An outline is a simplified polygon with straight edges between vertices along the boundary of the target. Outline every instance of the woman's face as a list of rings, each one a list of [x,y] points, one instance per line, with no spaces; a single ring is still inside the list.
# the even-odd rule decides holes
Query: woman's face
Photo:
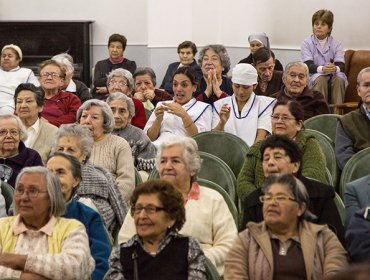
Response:
[[[9,71],[15,68],[19,65],[20,61],[20,60],[18,57],[17,53],[14,49],[10,48],[6,48],[1,54],[1,66],[4,71]]]
[[[43,111],[43,106],[39,107],[36,102],[35,93],[29,90],[23,90],[19,92],[19,93],[16,100],[16,114],[23,120],[31,121],[30,122],[32,125],[38,118],[38,114]]]
[[[254,85],[244,85],[233,83],[232,86],[235,97],[237,101],[238,102],[242,103],[246,103],[250,97],[254,90],[256,86]]]
[[[294,117],[289,110],[289,106],[287,105],[280,105],[275,108],[273,112],[272,123],[272,133],[276,135],[281,135],[286,136],[290,138],[294,138],[298,132],[302,129],[302,122],[297,121]],[[280,117],[277,119],[273,118],[275,117]]]
[[[193,94],[196,90],[197,86],[192,84],[190,80],[186,75],[182,74],[176,74],[173,79],[173,84],[174,100],[178,103],[182,105],[186,104],[188,102],[192,99]]]
[[[155,89],[155,85],[153,83],[151,76],[148,74],[143,74],[145,75],[136,76],[134,82],[135,92],[146,92],[149,90],[153,90]]]
[[[55,156],[51,158],[50,158],[47,163],[47,168],[55,174],[60,179],[61,185],[61,189],[65,201],[69,201],[71,199],[72,193],[74,188],[78,186],[80,179],[78,178],[74,178],[71,164],[66,158],[59,156]]]
[[[123,56],[123,47],[121,42],[117,41],[114,41],[110,43],[108,47],[109,55],[111,59],[116,60],[121,59]]]
[[[114,100],[108,103],[113,113],[115,122],[115,129],[119,129],[124,128],[126,127],[129,122],[130,124],[131,119],[129,116],[128,103],[122,100]]]
[[[101,108],[97,106],[92,106],[88,109],[83,111],[81,115],[80,122],[80,124],[86,126],[92,133],[95,141],[104,135],[104,127],[103,129],[104,118],[103,113]]]
[[[261,42],[254,40],[255,41],[251,41],[250,44],[250,51],[253,55],[259,48],[265,47],[264,46]]]
[[[14,155],[18,154],[18,150],[20,141],[20,131],[16,120],[12,118],[8,118],[10,119],[1,119],[0,122],[0,151],[3,156],[10,157]]]
[[[41,69],[40,72],[40,83],[43,89],[47,91],[57,91],[62,88],[64,84],[64,80],[61,76],[61,72],[60,68],[54,65],[47,65]]]
[[[178,56],[179,54],[180,63],[183,65],[189,65],[193,62],[194,56],[194,54],[192,48],[181,48],[183,49],[180,49]]]
[[[320,20],[318,20],[314,22],[313,28],[313,32],[318,39],[322,40],[326,38],[329,34],[331,31],[331,27],[330,29],[329,25],[324,22]]]
[[[168,229],[174,225],[174,220],[170,218],[166,212],[162,210],[157,211],[153,213],[147,213],[144,208],[141,212],[133,215],[136,229],[138,235],[145,241],[159,241],[163,239],[166,235]],[[164,207],[160,200],[157,194],[140,194],[136,202],[135,208],[140,208],[149,206],[160,207]]]
[[[130,96],[131,95],[130,90],[128,84],[128,82],[126,78],[121,76],[114,76],[110,81],[108,85],[108,89],[109,93],[120,92],[126,95],[126,96]]]
[[[223,69],[220,57],[219,56],[214,50],[210,49],[209,49],[205,52],[201,65],[201,67],[203,75],[208,75],[206,74],[210,71],[216,71],[217,76],[220,77],[221,77]]]
[[[86,158],[86,155],[84,155],[80,146],[80,138],[76,136],[64,136],[60,138],[56,147],[56,151],[58,151],[66,153],[71,155],[75,157],[79,160],[80,163],[84,162]]]

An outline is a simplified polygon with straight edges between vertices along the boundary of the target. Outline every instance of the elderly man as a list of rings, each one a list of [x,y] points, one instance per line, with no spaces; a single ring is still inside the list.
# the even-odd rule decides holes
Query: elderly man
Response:
[[[343,169],[348,160],[356,153],[370,146],[370,66],[360,71],[357,78],[357,92],[362,101],[362,105],[357,109],[339,118],[336,131],[335,145],[335,149],[338,165],[340,169]]]
[[[307,65],[305,63],[297,61],[298,62],[292,62],[287,65],[283,74],[283,79],[284,87],[278,92],[272,96],[275,97],[279,100],[286,99],[290,100],[294,100],[301,104],[305,112],[304,117],[305,120],[317,115],[330,113],[329,107],[322,93],[309,89],[308,84],[308,77],[309,73]]]
[[[276,62],[275,55],[270,49],[266,47],[262,47],[255,52],[252,56],[253,61],[253,65],[256,69],[258,74],[258,82],[257,86],[254,91],[256,95],[261,95],[270,96],[278,91],[282,88],[283,84],[282,77],[284,72],[280,71],[274,70]]]

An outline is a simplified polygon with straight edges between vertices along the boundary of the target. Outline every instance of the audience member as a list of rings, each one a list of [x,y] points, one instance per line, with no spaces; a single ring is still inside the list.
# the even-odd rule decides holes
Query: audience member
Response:
[[[272,135],[278,135],[285,136],[294,141],[302,152],[302,174],[307,177],[312,178],[324,183],[328,183],[326,177],[326,164],[325,157],[318,142],[313,135],[305,133],[303,124],[304,118],[304,114],[302,106],[294,100],[282,100],[275,103],[271,117],[272,129]],[[237,192],[239,197],[242,201],[253,191],[261,186],[265,178],[263,170],[262,157],[260,150],[265,141],[260,141],[249,148],[242,168],[237,179]]]
[[[120,34],[112,34],[109,38],[108,42],[108,46],[109,58],[97,62],[94,68],[94,77],[93,84],[94,86],[92,94],[93,98],[100,99],[104,99],[106,94],[108,93],[107,82],[107,75],[113,70],[119,68],[127,69],[129,71],[133,74],[136,69],[136,63],[124,57],[124,53],[127,44],[127,40],[125,36]]]
[[[276,99],[268,97],[256,95],[254,91],[257,85],[257,70],[250,64],[241,63],[236,65],[232,72],[232,86],[234,94],[230,97],[226,97],[215,102],[214,105],[212,125],[213,130],[229,132],[241,138],[250,146],[254,143],[265,138],[271,131],[271,120],[272,106]]]
[[[253,61],[253,65],[256,69],[258,74],[258,83],[255,90],[255,94],[260,95],[270,96],[278,91],[282,88],[283,84],[282,78],[283,74],[283,71],[274,70],[275,65],[276,61],[274,53],[266,47],[262,47],[255,51],[256,52],[252,55]]]
[[[23,56],[22,52],[19,46],[12,44],[6,45],[2,48],[0,62],[0,114],[13,114],[15,107],[13,96],[14,98],[14,92],[17,86],[22,83],[33,83],[36,87],[40,85],[38,80],[31,69],[24,68],[19,65],[22,60]]]
[[[78,96],[81,102],[82,103],[86,101],[87,100],[92,99],[89,88],[82,82],[76,79],[73,79],[74,71],[73,60],[72,56],[66,53],[62,53],[52,57],[52,60],[56,61],[65,69],[66,75],[63,85],[62,90],[72,93]]]
[[[197,75],[196,71],[192,68],[188,67],[182,67],[175,71],[173,80],[174,100],[175,101],[159,102],[150,117],[144,129],[148,136],[154,143],[157,147],[168,135],[187,136],[192,136],[198,133],[211,130],[212,114],[212,110],[211,105],[198,101],[194,98],[192,96],[196,89],[198,84]]]
[[[161,144],[158,151],[156,164],[160,178],[169,182],[182,194],[186,212],[186,221],[180,233],[188,235],[198,239],[205,254],[217,268],[220,274],[223,275],[223,267],[225,258],[237,234],[237,229],[234,221],[226,203],[223,198],[217,191],[197,185],[197,175],[201,167],[201,161],[195,140],[187,137],[171,136],[164,140]],[[128,214],[120,231],[118,241],[121,243],[126,241],[132,237],[135,233],[134,220]]]
[[[344,50],[340,42],[337,42],[331,35],[332,30],[333,28],[334,16],[331,11],[322,9],[314,13],[312,17],[312,22],[313,34],[302,42],[301,49],[301,59],[307,64],[310,73],[309,86],[312,90],[321,92],[324,96],[327,102],[332,104],[339,103],[343,103],[344,99],[345,89],[348,84],[346,76],[344,72],[345,68]]]
[[[230,78],[227,77],[227,73],[229,72],[230,68],[230,59],[226,49],[223,45],[214,44],[216,45],[208,45],[203,48],[200,52],[198,62],[200,64],[202,72],[202,76],[200,82],[200,90],[194,95],[197,100],[212,104],[216,101],[220,99],[228,96],[233,94],[233,91]]]
[[[40,83],[45,93],[45,97],[42,115],[48,122],[58,127],[63,124],[76,122],[76,113],[81,104],[80,99],[76,95],[60,90],[63,86],[66,75],[65,69],[61,67],[58,62],[51,60],[47,60],[42,62],[39,68],[40,76]]]
[[[131,199],[131,212],[136,230],[136,234],[131,237],[128,241],[113,248],[110,260],[110,269],[105,279],[170,279],[207,279],[206,274],[204,253],[200,247],[199,243],[195,238],[182,235],[178,233],[181,229],[186,221],[182,194],[168,182],[161,180],[151,180],[141,185],[136,188]],[[153,229],[148,230],[147,224],[153,225]],[[137,258],[132,258],[134,253]]]
[[[135,176],[133,160],[130,147],[126,140],[121,137],[112,134],[114,127],[114,116],[108,104],[100,100],[92,99],[83,103],[77,112],[77,122],[86,127],[91,131],[94,139],[94,144],[92,149],[90,158],[92,163],[97,166],[103,167],[112,173],[118,186],[120,192],[124,201],[128,202],[135,185]]]
[[[41,157],[35,150],[28,148],[24,145],[24,142],[27,138],[27,132],[21,120],[16,115],[0,115],[0,161],[1,165],[4,170],[2,180],[14,187],[17,176],[22,168],[29,166],[41,166],[43,165]]]
[[[162,82],[160,88],[173,95],[172,79],[175,72],[178,68],[186,66],[193,67],[197,72],[200,80],[202,73],[200,67],[195,60],[195,56],[197,52],[197,48],[194,42],[188,41],[184,41],[178,45],[177,50],[178,55],[180,61],[171,63],[168,67]]]
[[[267,37],[266,33],[262,32],[263,33],[258,33],[249,35],[248,40],[250,47],[250,52],[249,56],[239,61],[239,63],[244,63],[253,64],[254,62],[253,58],[253,54],[259,49],[263,47],[270,49],[270,45],[268,35]],[[283,67],[280,61],[274,58],[275,60],[274,70],[281,71],[283,71]],[[273,56],[274,56],[273,52],[271,51]]]
[[[46,168],[41,167],[28,167],[23,169],[17,178],[14,194],[15,209],[16,215],[0,219],[0,276],[5,277],[15,277],[21,279],[36,279],[40,280],[55,279],[78,279],[85,280],[90,279],[94,266],[94,261],[90,253],[89,242],[84,225],[76,220],[61,217],[65,210],[65,204],[61,190],[60,180]]]
[[[335,151],[338,165],[340,169],[343,169],[348,160],[356,153],[370,146],[370,66],[360,71],[357,77],[357,92],[361,99],[362,103],[357,109],[339,118],[337,124],[335,142]]]
[[[41,117],[44,103],[44,92],[41,87],[37,87],[30,83],[23,83],[18,86],[15,91],[14,100],[16,107],[16,113],[26,128],[28,137],[24,142],[26,147],[36,150],[40,155],[43,162],[45,163],[48,156],[49,156],[52,144],[53,138],[58,128],[51,124]]]
[[[368,263],[369,262],[363,262],[365,263],[346,266],[340,271],[331,277],[329,277],[325,280],[366,280],[370,279],[370,267]]]
[[[291,62],[287,65],[283,74],[283,79],[284,87],[278,92],[272,96],[275,97],[279,100],[283,100],[287,99],[296,101],[302,105],[304,112],[304,121],[314,116],[322,114],[326,114],[330,113],[329,107],[324,97],[320,92],[310,89],[307,85],[309,72],[306,63],[295,61],[297,62]]]
[[[263,221],[259,223],[249,222],[246,230],[240,233],[229,253],[225,262],[225,279],[254,279],[258,280],[273,279],[323,279],[334,274],[347,265],[346,252],[333,232],[325,225],[318,225],[311,222],[315,217],[309,210],[309,196],[303,183],[290,174],[276,174],[268,177],[262,187],[263,193],[259,198],[263,205]]]

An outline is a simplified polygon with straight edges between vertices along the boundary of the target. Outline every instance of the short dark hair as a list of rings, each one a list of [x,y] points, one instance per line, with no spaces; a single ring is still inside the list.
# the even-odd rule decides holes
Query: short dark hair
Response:
[[[168,230],[173,231],[179,231],[182,227],[186,220],[184,204],[182,194],[170,183],[164,180],[158,179],[154,179],[141,184],[136,187],[131,197],[130,202],[131,210],[135,207],[137,201],[140,195],[145,194],[156,194],[163,205],[164,210],[171,219],[175,220],[174,225]]]
[[[191,48],[194,56],[195,56],[197,52],[197,48],[195,44],[191,41],[185,41],[179,44],[177,49],[177,53],[180,53],[180,50],[186,48]]]
[[[272,57],[275,62],[275,56],[273,52],[268,48],[266,47],[262,47],[255,51],[255,52],[252,56],[253,64],[256,65],[259,63],[263,63],[267,61]]]
[[[141,68],[137,68],[133,75],[134,83],[133,87],[135,87],[135,80],[137,76],[149,75],[151,78],[153,85],[156,86],[156,75],[153,69],[149,67],[139,67]]]
[[[44,90],[40,87],[38,87],[31,83],[22,83],[18,85],[18,86],[15,90],[14,99],[15,105],[17,102],[17,98],[20,92],[24,90],[27,90],[33,92],[38,107],[42,107],[44,104],[44,99],[45,95]]]
[[[278,100],[275,104],[273,108],[273,113],[277,107],[280,106],[287,106],[289,111],[293,116],[297,122],[302,122],[302,126],[303,128],[304,114],[304,110],[301,104],[294,100],[288,100],[284,99],[282,100]]]
[[[190,82],[191,80],[192,85],[196,85],[198,89],[199,84],[199,80],[197,71],[192,67],[187,66],[183,66],[183,67],[178,68],[173,75],[172,79],[173,81],[174,76],[178,74],[182,74],[189,78]]]
[[[312,17],[312,26],[314,26],[314,23],[319,20],[320,20],[328,25],[328,26],[331,30],[333,25],[334,20],[334,16],[332,12],[330,10],[322,9],[315,12]],[[330,36],[332,30],[329,33]]]
[[[116,34],[112,34],[109,38],[108,43],[108,47],[110,46],[111,42],[120,42],[122,45],[123,51],[125,51],[127,44],[127,38],[123,35],[115,33]]]

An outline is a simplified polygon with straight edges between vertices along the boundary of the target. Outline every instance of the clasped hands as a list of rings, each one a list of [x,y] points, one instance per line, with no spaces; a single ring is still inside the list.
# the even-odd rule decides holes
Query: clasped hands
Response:
[[[327,64],[323,66],[322,71],[326,74],[335,74],[337,71],[336,65],[334,63],[330,62],[328,63]]]
[[[220,95],[221,97],[222,91],[220,88],[220,87],[222,83],[222,76],[220,76],[218,77],[215,69],[210,69],[204,77],[207,85],[205,92],[204,90],[205,94],[209,97],[213,92],[219,99]]]
[[[137,92],[134,94],[134,98],[138,99],[142,102],[144,102],[148,100],[151,101],[154,99],[155,95],[154,90],[152,90],[148,89],[147,91],[143,92]]]

